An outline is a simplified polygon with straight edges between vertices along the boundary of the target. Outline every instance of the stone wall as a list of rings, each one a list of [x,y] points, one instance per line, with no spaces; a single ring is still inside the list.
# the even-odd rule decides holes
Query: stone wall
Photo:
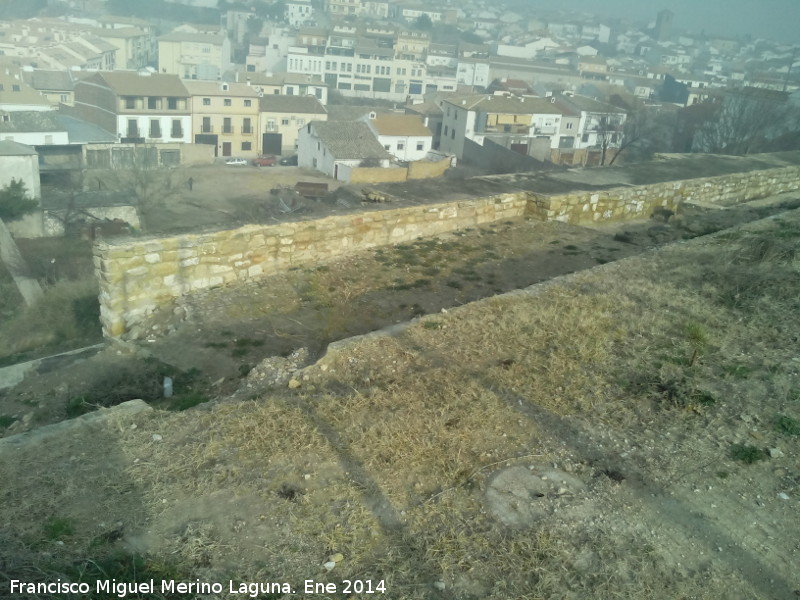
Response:
[[[425,160],[410,162],[408,166],[408,179],[422,179],[440,177],[450,168],[453,163],[453,156],[446,156],[437,161]]]
[[[576,224],[592,222],[615,221],[649,217],[657,206],[675,210],[684,200],[725,206],[748,200],[800,189],[800,167],[791,166],[780,168],[759,170],[713,177],[664,182],[635,186],[615,187],[603,190],[575,191],[564,194],[544,194],[531,192],[531,202],[528,213],[536,218],[547,221],[552,220]]]
[[[295,266],[320,263],[359,249],[409,241],[421,236],[430,236],[478,225],[523,216],[528,203],[528,193],[520,191],[480,199],[333,216],[317,220],[270,225],[251,225],[236,229],[199,234],[147,239],[124,239],[101,241],[95,245],[95,267],[99,278],[101,319],[105,335],[115,337],[128,333],[135,337],[138,326],[146,323],[152,312],[168,306],[179,296],[194,291],[239,282],[254,280]]]
[[[114,337],[129,333],[134,338],[155,310],[169,306],[176,298],[193,291],[261,278],[296,266],[320,263],[363,248],[399,243],[496,221],[529,215],[542,220],[581,223],[648,218],[657,207],[674,209],[686,201],[723,205],[800,189],[800,156],[765,155],[739,164],[742,170],[711,177],[661,181],[651,173],[650,184],[613,183],[604,189],[555,176],[534,175],[530,181],[513,177],[464,180],[462,193],[454,180],[445,188],[430,188],[424,197],[429,199],[434,193],[449,194],[450,201],[347,215],[273,225],[253,225],[231,230],[162,238],[116,239],[99,242],[95,247],[95,266],[100,282],[101,319],[105,335]],[[703,172],[707,167],[691,159],[673,173]],[[591,181],[601,181],[610,171],[603,168]],[[635,175],[641,167],[632,166],[628,175]],[[569,191],[542,193],[546,188]]]

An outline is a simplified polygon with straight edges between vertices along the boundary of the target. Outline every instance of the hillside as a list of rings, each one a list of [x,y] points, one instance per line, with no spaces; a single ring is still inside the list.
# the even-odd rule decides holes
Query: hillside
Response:
[[[315,598],[341,598],[345,580],[383,581],[388,598],[790,598],[800,590],[797,562],[798,439],[800,424],[797,342],[800,335],[799,273],[800,212],[796,211],[426,317],[388,331],[334,344],[320,361],[295,373],[288,386],[269,386],[255,370],[232,397],[184,412],[142,411],[41,431],[27,444],[8,437],[0,446],[3,517],[0,570],[10,578],[33,582],[155,579],[157,589],[148,598],[179,597],[161,589],[161,579],[221,585],[222,592],[203,597],[246,597],[231,593],[229,581],[286,583],[262,598],[307,597],[304,580],[336,584]],[[59,595],[27,593],[14,597],[47,598]]]

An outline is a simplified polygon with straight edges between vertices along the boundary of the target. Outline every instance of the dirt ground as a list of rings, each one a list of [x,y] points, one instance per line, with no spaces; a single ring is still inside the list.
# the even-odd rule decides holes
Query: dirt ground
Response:
[[[383,582],[389,598],[742,598],[784,599],[800,595],[797,505],[800,480],[800,383],[797,364],[800,219],[794,195],[724,211],[685,213],[680,222],[627,224],[611,230],[517,221],[360,254],[313,269],[292,271],[232,293],[214,289],[185,301],[189,317],[178,322],[167,312],[157,324],[167,335],[111,347],[92,358],[41,375],[0,396],[9,434],[136,396],[150,400],[158,409],[1,452],[0,572],[31,581],[157,578],[224,583],[224,591],[204,597],[233,598],[228,582],[285,582],[293,591],[261,594],[265,598],[303,598],[305,579],[335,584],[337,592],[313,596],[341,599],[346,580]],[[669,245],[675,241],[771,215],[779,216],[699,240]],[[173,375],[176,397],[159,402],[165,374]],[[394,325],[395,330],[332,344],[337,339]],[[528,292],[491,297],[541,281]]]

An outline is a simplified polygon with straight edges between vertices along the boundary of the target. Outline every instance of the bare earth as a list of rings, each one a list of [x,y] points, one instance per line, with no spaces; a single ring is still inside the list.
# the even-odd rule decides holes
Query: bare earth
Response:
[[[10,578],[38,581],[141,577],[222,583],[225,591],[204,597],[235,598],[227,582],[282,582],[292,589],[263,598],[305,598],[305,580],[335,584],[336,592],[313,595],[319,598],[366,597],[365,593],[342,594],[345,580],[384,581],[386,598],[662,598],[789,599],[800,595],[798,497],[800,420],[798,375],[800,210],[793,210],[730,231],[634,256],[687,230],[654,223],[599,230],[520,221],[359,255],[315,269],[290,272],[233,294],[214,289],[185,303],[185,320],[165,312],[151,341],[113,347],[94,358],[38,378],[39,391],[25,383],[0,398],[4,414],[17,414],[39,403],[31,418],[9,429],[19,431],[98,402],[98,391],[136,386],[159,408],[132,416],[114,416],[22,444],[0,443],[0,571]],[[179,413],[156,401],[164,365],[172,367],[179,399],[197,393],[215,400]],[[336,339],[394,324],[388,331],[327,345]],[[539,282],[527,290],[477,300]]]

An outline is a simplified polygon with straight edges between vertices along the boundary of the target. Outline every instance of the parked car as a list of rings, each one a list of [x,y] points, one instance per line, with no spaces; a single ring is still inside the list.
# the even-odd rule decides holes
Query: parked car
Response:
[[[272,155],[260,155],[260,156],[252,160],[251,163],[254,166],[264,167],[267,166],[274,166],[277,162],[277,158]]]
[[[290,155],[292,156],[285,157],[280,159],[279,164],[283,166],[298,166],[298,155]]]
[[[238,166],[245,166],[247,165],[247,161],[245,159],[241,158],[232,158],[225,161],[226,166],[227,165]]]

